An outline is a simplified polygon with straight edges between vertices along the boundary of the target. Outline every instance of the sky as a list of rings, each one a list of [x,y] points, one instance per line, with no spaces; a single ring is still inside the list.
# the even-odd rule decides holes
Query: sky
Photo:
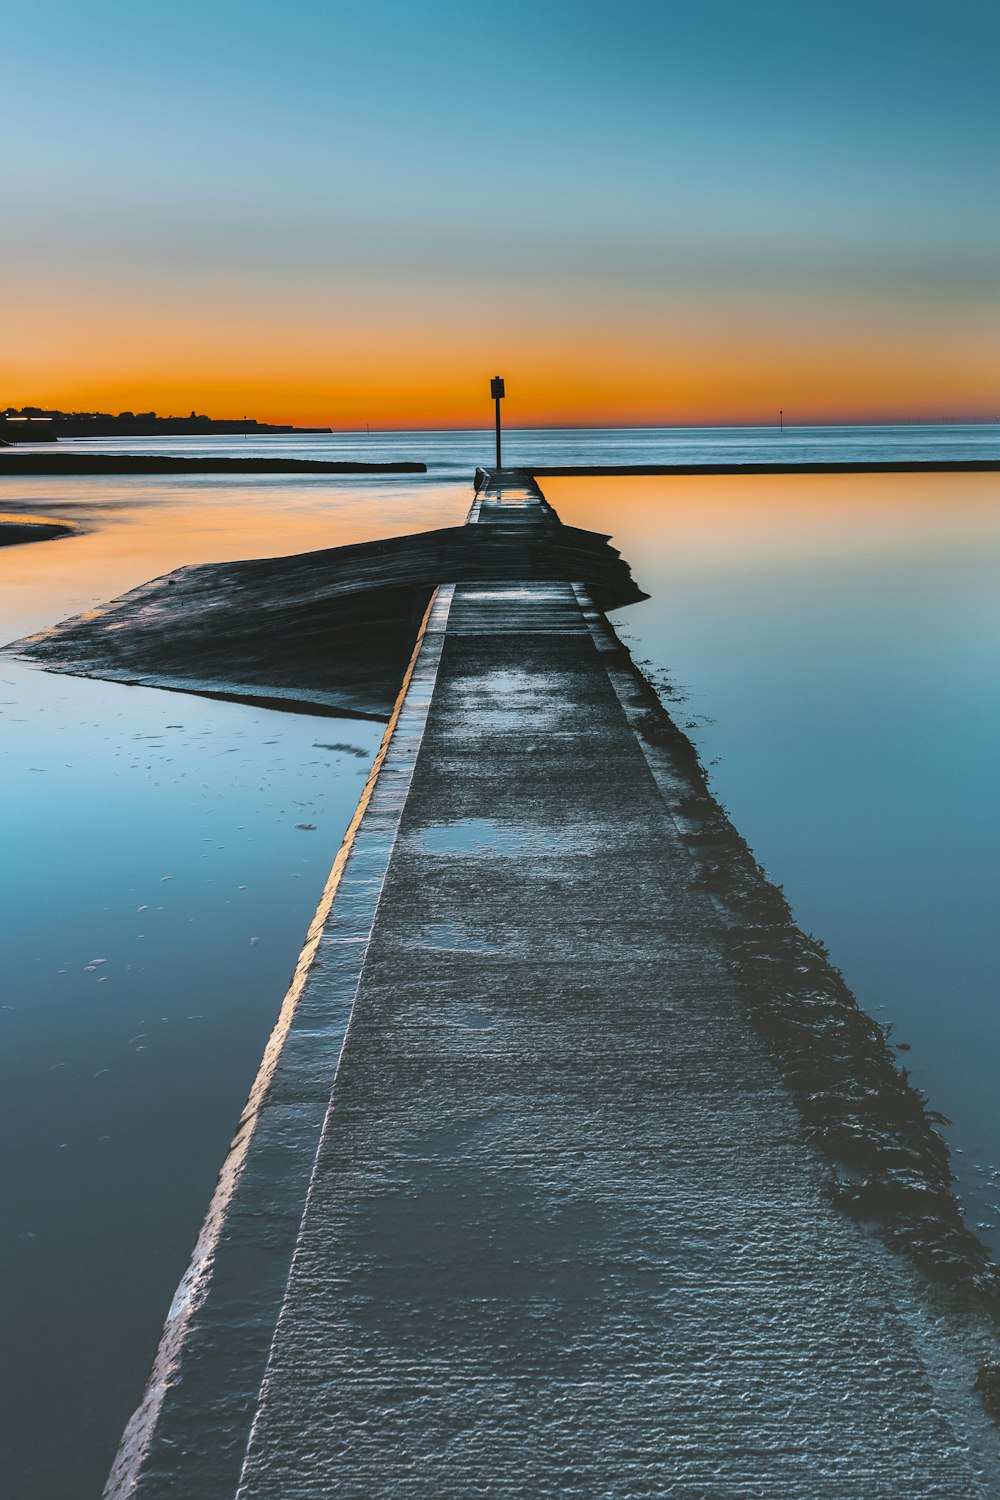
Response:
[[[6,2],[0,17],[4,48],[0,214],[0,404],[206,413],[342,427],[475,426],[489,423],[488,376],[505,374],[509,425],[712,423],[794,421],[992,419],[1000,413],[1000,107],[996,82],[1000,11],[994,0],[756,0],[598,4],[591,0],[374,0],[348,6],[340,0],[58,1],[31,7]]]

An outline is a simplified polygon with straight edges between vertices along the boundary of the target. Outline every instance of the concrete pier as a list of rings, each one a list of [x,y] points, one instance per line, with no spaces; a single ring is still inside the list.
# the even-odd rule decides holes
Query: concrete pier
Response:
[[[994,1434],[973,1390],[975,1339],[903,1261],[830,1201],[827,1170],[749,1013],[727,952],[728,913],[701,882],[683,828],[684,779],[638,729],[646,699],[607,622],[578,583],[515,580],[442,586],[433,597],[386,739],[323,900],[185,1282],[176,1299],[145,1400],[127,1432],[106,1493],[118,1500],[318,1500],[322,1497],[704,1497],[708,1500],[961,1500],[1000,1492]],[[529,476],[505,470],[484,478],[469,524],[531,530],[548,508]]]

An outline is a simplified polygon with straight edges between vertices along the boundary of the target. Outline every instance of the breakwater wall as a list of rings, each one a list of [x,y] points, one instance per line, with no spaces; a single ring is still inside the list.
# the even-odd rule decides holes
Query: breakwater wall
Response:
[[[426,464],[416,461],[371,462],[303,459],[250,456],[246,457],[107,454],[51,451],[43,453],[5,452],[0,462],[0,476],[64,475],[161,474],[173,475],[186,472],[212,474],[271,473],[335,473],[349,475],[405,473],[426,473]]]
[[[733,1495],[748,1499],[995,1495],[996,1436],[975,1386],[993,1356],[992,1270],[953,1209],[943,1151],[926,1112],[816,946],[810,948],[711,798],[695,758],[580,581],[537,577],[454,581],[434,591],[377,761],[326,890],[188,1272],[173,1305],[145,1398],[124,1437],[108,1496],[317,1500],[319,1496]],[[526,474],[485,474],[468,520],[516,538],[550,522],[551,510]]]

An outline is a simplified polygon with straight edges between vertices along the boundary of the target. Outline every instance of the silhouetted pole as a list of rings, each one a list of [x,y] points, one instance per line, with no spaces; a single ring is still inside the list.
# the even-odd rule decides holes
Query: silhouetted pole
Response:
[[[491,379],[491,395],[495,401],[496,445],[496,465],[499,470],[502,466],[501,451],[501,428],[500,401],[505,395],[504,379],[498,375]]]
[[[779,410],[779,430],[783,432],[783,410]]]

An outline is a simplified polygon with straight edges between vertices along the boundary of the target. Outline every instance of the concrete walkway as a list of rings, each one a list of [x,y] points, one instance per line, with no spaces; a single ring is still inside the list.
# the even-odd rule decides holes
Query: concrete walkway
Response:
[[[722,1500],[961,1500],[998,1491],[978,1476],[976,1407],[938,1358],[931,1319],[906,1300],[887,1252],[827,1201],[822,1163],[805,1142],[798,1114],[746,1015],[723,954],[725,917],[701,888],[669,807],[673,795],[631,726],[629,678],[606,669],[615,640],[579,586],[515,582],[440,589],[388,749],[319,919],[191,1279],[181,1295],[146,1405],[124,1446],[109,1494],[253,1499],[694,1496]],[[477,525],[529,526],[543,501],[529,480],[501,475],[482,493],[471,518]]]

